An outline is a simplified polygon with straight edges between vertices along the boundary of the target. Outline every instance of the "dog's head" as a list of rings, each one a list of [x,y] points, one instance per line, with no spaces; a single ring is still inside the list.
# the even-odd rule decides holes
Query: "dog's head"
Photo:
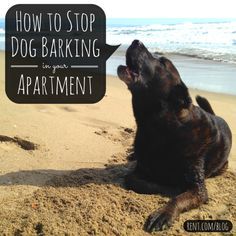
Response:
[[[178,109],[182,107],[187,108],[191,102],[191,99],[188,92],[187,88],[181,79],[179,74],[176,68],[170,60],[164,57],[154,57],[147,49],[140,40],[134,40],[127,50],[126,55],[126,66],[120,65],[117,70],[118,75],[120,79],[126,83],[133,96],[138,93],[143,93],[142,96],[149,96],[153,99],[162,99],[167,100],[171,103]]]

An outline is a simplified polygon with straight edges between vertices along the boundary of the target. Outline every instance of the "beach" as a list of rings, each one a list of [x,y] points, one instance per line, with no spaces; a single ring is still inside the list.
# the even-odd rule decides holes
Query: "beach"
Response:
[[[8,99],[5,93],[4,68],[4,53],[0,53],[0,125],[0,231],[1,235],[150,235],[141,229],[149,214],[166,203],[170,198],[159,195],[141,195],[125,189],[122,180],[134,163],[127,161],[127,157],[130,153],[136,129],[131,104],[131,95],[124,84],[116,76],[107,76],[106,96],[99,102],[95,104],[52,105],[40,104],[15,104]],[[207,98],[210,102],[216,114],[224,118],[230,126],[233,136],[233,145],[229,159],[229,170],[221,176],[206,180],[209,197],[209,202],[198,208],[182,214],[170,229],[153,235],[184,235],[183,224],[186,220],[195,219],[227,219],[236,225],[236,121],[236,96],[191,89],[189,90],[193,99],[198,94]],[[212,61],[175,56],[174,60],[178,63],[187,68],[200,63],[202,70],[185,70],[186,77],[196,76],[196,72],[202,77],[207,68],[212,66]],[[227,66],[222,62],[218,68],[227,73]],[[202,232],[197,235],[207,235]],[[234,228],[232,234],[236,234]],[[213,71],[211,76],[215,76]]]

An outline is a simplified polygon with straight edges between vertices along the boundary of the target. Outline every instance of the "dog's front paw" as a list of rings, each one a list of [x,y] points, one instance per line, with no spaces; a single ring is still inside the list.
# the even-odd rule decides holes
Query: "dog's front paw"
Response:
[[[159,210],[158,210],[152,213],[148,218],[144,226],[144,230],[148,231],[149,232],[156,231],[160,231],[169,228],[172,224],[174,220],[174,216],[173,213],[164,208]]]

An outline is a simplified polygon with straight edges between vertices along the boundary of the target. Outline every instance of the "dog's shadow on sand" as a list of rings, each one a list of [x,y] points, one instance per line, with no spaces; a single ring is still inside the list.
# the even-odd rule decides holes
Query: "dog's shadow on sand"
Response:
[[[98,185],[102,185],[111,184],[122,188],[128,190],[125,186],[125,176],[132,172],[135,166],[135,161],[128,161],[130,162],[119,164],[109,164],[102,168],[83,168],[76,170],[53,170],[49,169],[27,170],[23,170],[21,171],[8,173],[0,176],[0,186],[33,186],[40,187],[69,188],[74,187],[78,188],[85,185],[92,183]],[[170,197],[176,195],[176,190],[172,191],[168,191],[159,193],[163,196]]]
[[[57,170],[47,169],[29,170],[25,170],[14,172],[8,173],[0,176],[0,186],[28,185],[40,187],[48,186],[57,187],[77,187],[88,184],[92,183],[97,184],[113,184],[117,185],[124,186],[124,177],[133,169],[134,163],[128,163],[121,164],[109,164],[102,168],[83,168],[76,170]]]

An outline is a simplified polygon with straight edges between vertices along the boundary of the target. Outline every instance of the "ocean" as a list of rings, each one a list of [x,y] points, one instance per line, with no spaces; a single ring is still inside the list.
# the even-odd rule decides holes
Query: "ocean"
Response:
[[[207,79],[200,81],[192,80],[188,78],[184,78],[187,85],[193,88],[202,89],[217,92],[232,94],[236,94],[236,18],[220,19],[213,19],[209,18],[205,19],[178,18],[152,19],[127,19],[123,18],[117,19],[107,19],[107,32],[106,39],[107,43],[112,45],[121,44],[120,48],[107,60],[107,74],[116,75],[116,69],[119,64],[125,64],[125,51],[130,43],[135,39],[141,40],[148,48],[152,52],[166,53],[210,60],[212,61],[226,63],[230,72],[223,73],[218,70],[217,78],[211,80]],[[5,23],[4,19],[0,19],[0,50],[4,50],[5,46]],[[185,76],[184,66],[180,66],[180,72]],[[221,63],[218,67],[221,68]],[[216,66],[211,69],[214,70]],[[221,69],[225,70],[225,67]]]
[[[125,64],[125,51],[130,43],[135,39],[140,39],[152,53],[162,53],[167,54],[176,66],[180,73],[181,77],[188,87],[214,92],[236,95],[236,19],[179,19],[111,19],[107,21],[107,43],[112,45],[117,44],[121,44],[117,51],[111,56],[107,62],[107,74],[116,75],[117,64]]]
[[[144,42],[151,52],[174,53],[192,56],[219,61],[223,61],[231,63],[236,63],[236,18],[234,19],[111,19],[107,21],[107,43],[114,44],[114,42],[118,42],[124,46],[129,44],[136,38]]]

